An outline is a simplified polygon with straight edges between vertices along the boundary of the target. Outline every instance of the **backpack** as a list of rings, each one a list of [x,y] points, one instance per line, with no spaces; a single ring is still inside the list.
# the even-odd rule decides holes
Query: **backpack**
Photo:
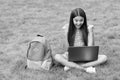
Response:
[[[46,70],[50,70],[51,67],[53,62],[52,57],[52,53],[51,55],[52,51],[48,42],[45,37],[44,37],[40,35],[36,35],[38,36],[34,38],[29,44],[27,52],[27,59],[31,61],[38,62],[42,61],[41,62],[41,68]]]

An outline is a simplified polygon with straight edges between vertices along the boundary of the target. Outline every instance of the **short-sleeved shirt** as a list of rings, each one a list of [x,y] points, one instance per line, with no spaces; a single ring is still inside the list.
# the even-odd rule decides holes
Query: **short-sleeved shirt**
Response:
[[[84,40],[83,42],[82,32],[80,30],[76,30],[75,38],[74,45],[75,47],[80,46],[84,46]]]
[[[80,30],[76,30],[75,38],[74,45],[75,46],[84,46],[84,40],[83,42],[82,32]],[[65,32],[66,37],[66,41],[67,41],[67,35],[69,24],[65,24],[63,27],[63,28]],[[93,27],[93,25],[88,25],[88,29],[91,27]],[[68,42],[65,43],[67,43],[68,46]]]

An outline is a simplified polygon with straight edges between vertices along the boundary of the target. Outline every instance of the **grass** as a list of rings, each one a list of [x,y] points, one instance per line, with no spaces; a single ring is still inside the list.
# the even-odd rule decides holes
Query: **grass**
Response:
[[[120,15],[119,17],[120,9],[120,1],[118,0],[65,0],[57,0],[59,1],[53,0],[4,0],[0,0],[0,80],[120,80],[120,68],[119,70],[120,64],[119,65],[120,55],[119,56],[120,48],[120,32],[119,34],[120,28],[119,29],[120,24],[119,22],[120,20]],[[67,47],[61,44],[65,41],[64,36],[64,31],[62,30],[62,26],[69,21],[69,17],[70,11],[76,7],[80,7],[84,9],[87,15],[88,22],[89,24],[93,24],[95,27],[94,31],[95,35],[95,44],[100,46],[100,50],[99,52],[100,54],[104,54],[108,56],[108,61],[104,64],[100,65],[96,67],[97,71],[97,74],[90,74],[83,72],[80,71],[76,69],[72,69],[71,71],[65,72],[63,71],[63,67],[58,65],[55,65],[50,71],[25,69],[26,61],[26,53],[28,46],[29,42],[33,39],[36,34],[41,34],[47,37],[54,53],[61,53],[65,52],[66,48]]]

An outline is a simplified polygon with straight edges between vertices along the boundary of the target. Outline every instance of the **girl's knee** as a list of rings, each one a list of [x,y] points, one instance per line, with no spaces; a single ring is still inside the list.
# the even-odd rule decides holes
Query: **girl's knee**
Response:
[[[56,54],[54,57],[54,59],[58,61],[59,60],[61,60],[62,55],[60,54]]]
[[[107,56],[105,55],[99,55],[99,57],[103,62],[107,61]]]

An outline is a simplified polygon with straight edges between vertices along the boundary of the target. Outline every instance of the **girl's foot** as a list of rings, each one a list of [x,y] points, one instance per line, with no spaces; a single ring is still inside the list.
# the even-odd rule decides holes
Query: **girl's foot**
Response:
[[[67,71],[71,69],[70,67],[65,66],[64,69],[64,71]]]
[[[96,73],[96,69],[95,68],[91,66],[91,67],[86,68],[85,71],[89,73]]]

